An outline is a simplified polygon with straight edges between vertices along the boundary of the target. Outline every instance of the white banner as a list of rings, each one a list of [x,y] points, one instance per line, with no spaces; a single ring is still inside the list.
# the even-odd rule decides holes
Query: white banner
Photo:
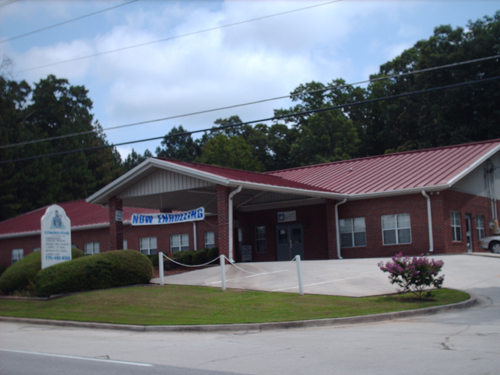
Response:
[[[49,206],[41,219],[41,233],[42,269],[63,262],[67,261],[72,259],[71,246],[71,221],[67,216],[63,208],[57,205]]]
[[[133,214],[131,220],[131,225],[134,226],[157,225],[168,224],[173,224],[185,222],[199,221],[205,219],[205,211],[203,206],[199,208],[184,212],[169,213],[147,214]]]

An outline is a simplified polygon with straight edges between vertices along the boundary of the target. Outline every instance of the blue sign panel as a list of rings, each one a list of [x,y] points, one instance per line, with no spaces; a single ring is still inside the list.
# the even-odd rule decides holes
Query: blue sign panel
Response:
[[[199,221],[205,219],[205,211],[203,206],[199,208],[184,212],[167,213],[149,214],[133,214],[131,220],[131,225],[134,226],[157,225],[168,224],[173,224],[185,222]]]

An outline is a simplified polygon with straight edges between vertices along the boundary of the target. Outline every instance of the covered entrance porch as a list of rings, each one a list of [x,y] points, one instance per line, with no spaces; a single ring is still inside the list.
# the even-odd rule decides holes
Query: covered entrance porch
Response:
[[[307,185],[285,180],[279,177],[200,164],[157,158],[150,158],[88,198],[88,202],[108,206],[110,223],[110,249],[122,249],[124,224],[120,216],[123,206],[156,209],[160,213],[181,212],[203,207],[205,212],[204,220],[179,224],[155,225],[144,229],[144,237],[151,237],[156,234],[158,250],[170,254],[173,250],[173,240],[179,241],[179,234],[188,239],[188,250],[196,250],[204,247],[207,237],[213,236],[215,246],[219,247],[220,253],[235,261],[241,261],[243,252],[252,254],[245,259],[253,261],[264,261],[287,260],[298,254],[304,259],[336,259],[337,245],[335,203],[344,197],[340,194],[318,191]],[[128,248],[135,248],[129,243]]]

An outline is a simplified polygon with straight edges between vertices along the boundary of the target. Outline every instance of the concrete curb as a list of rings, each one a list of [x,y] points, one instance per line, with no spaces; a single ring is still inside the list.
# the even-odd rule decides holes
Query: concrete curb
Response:
[[[6,317],[0,316],[0,321],[31,324],[38,324],[68,327],[101,329],[148,332],[221,332],[244,331],[262,331],[303,328],[324,327],[379,322],[417,316],[432,315],[453,310],[469,308],[478,302],[476,297],[472,295],[469,300],[453,304],[420,309],[371,315],[313,320],[263,323],[235,324],[172,326],[155,326],[127,325],[103,323],[66,321],[55,320]]]

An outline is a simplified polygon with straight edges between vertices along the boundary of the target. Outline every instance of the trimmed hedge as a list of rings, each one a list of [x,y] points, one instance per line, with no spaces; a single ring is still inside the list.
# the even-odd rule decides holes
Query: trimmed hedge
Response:
[[[219,255],[219,249],[216,247],[209,249],[204,248],[197,251],[196,252],[192,251],[183,251],[172,254],[172,258],[180,263],[187,265],[198,265],[207,263],[212,261],[216,259]]]
[[[75,261],[63,263],[46,268],[38,273],[35,280],[36,292],[36,296],[48,296],[56,294],[60,294],[101,289],[138,284],[148,284],[153,275],[152,268],[152,264],[148,257],[135,250],[115,250],[113,251],[96,254],[77,259]]]
[[[3,274],[8,267],[9,266],[1,265],[0,266],[0,276]]]
[[[179,262],[186,265],[193,265],[193,262],[192,257],[194,253],[194,251],[182,251],[177,254],[179,254],[177,259],[178,259]]]
[[[149,258],[152,263],[153,267],[159,267],[159,258],[158,254],[153,254],[155,255],[147,255],[148,259]]]
[[[212,261],[219,257],[219,249],[218,247],[215,247],[208,249],[207,255],[208,261]]]
[[[202,249],[193,253],[192,258],[193,265],[195,265],[204,264],[208,262],[208,258],[207,253],[208,253],[208,249]]]
[[[0,293],[9,294],[16,292],[31,292],[33,287],[34,281],[37,274],[41,269],[41,251],[37,251],[28,255],[7,268],[0,278]],[[72,249],[72,259],[76,259],[84,256],[84,252],[74,247]]]

